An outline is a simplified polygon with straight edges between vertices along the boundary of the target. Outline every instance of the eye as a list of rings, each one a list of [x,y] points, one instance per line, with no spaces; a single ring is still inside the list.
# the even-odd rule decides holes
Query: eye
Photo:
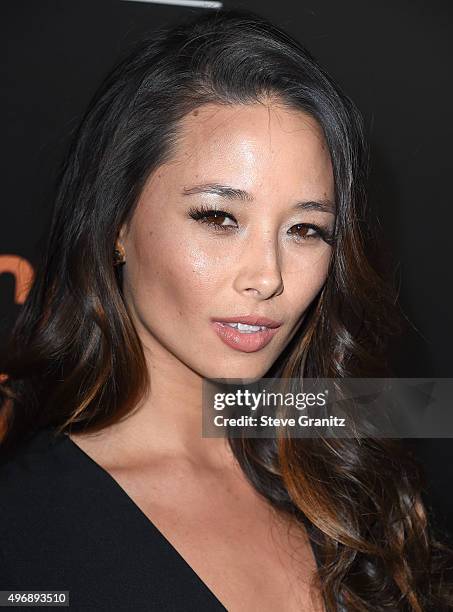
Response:
[[[189,209],[188,213],[191,218],[198,222],[205,223],[216,231],[228,231],[237,228],[237,222],[233,215],[225,211],[216,209],[211,209],[205,206],[201,206],[198,208],[193,208]],[[301,223],[293,226],[287,233],[295,234],[296,242],[301,243],[305,243],[309,241],[317,241],[322,240],[330,245],[333,244],[334,240],[332,233],[328,227],[314,224],[305,223]],[[296,228],[296,232],[292,231]]]
[[[236,227],[236,225],[228,223],[225,224],[225,220],[236,222],[235,218],[230,214],[225,211],[214,209],[210,209],[202,205],[200,208],[191,208],[188,213],[191,218],[197,221],[208,224],[210,226],[215,230],[224,231]]]
[[[298,241],[324,240],[328,244],[333,244],[333,239],[332,232],[326,227],[314,224],[302,223],[294,225],[291,229],[290,227],[289,233],[293,233],[292,230],[296,227],[296,236]]]

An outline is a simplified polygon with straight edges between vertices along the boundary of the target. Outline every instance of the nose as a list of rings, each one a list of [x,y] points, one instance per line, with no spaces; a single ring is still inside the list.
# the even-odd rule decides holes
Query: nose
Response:
[[[284,288],[281,270],[279,249],[277,240],[272,237],[269,232],[260,237],[254,235],[250,241],[245,245],[236,274],[234,283],[234,287],[239,294],[244,295],[250,294],[262,300],[277,296],[282,293]]]

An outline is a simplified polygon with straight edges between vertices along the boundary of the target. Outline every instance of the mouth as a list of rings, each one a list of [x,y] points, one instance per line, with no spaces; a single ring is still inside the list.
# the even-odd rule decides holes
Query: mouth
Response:
[[[278,332],[281,322],[263,317],[258,317],[248,316],[246,317],[229,318],[220,320],[212,320],[211,324],[214,330],[223,342],[231,348],[244,352],[255,352],[262,349],[270,342],[274,335]]]

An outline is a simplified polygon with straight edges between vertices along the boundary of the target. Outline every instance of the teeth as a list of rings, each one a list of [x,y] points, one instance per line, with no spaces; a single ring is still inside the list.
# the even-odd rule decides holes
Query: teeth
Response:
[[[265,326],[258,326],[250,325],[239,323],[224,323],[227,325],[234,328],[237,328],[239,331],[247,333],[252,333],[263,330],[267,329],[267,327]]]

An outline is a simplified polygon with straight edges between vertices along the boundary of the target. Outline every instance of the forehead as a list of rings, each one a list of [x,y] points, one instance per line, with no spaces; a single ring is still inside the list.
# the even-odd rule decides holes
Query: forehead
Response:
[[[275,102],[240,104],[234,105],[206,104],[196,108],[181,119],[179,132],[180,140],[180,149],[184,149],[189,146],[198,145],[193,153],[207,149],[223,150],[228,147],[241,145],[239,141],[252,145],[255,143],[261,146],[266,145],[266,149],[274,151],[286,144],[288,147],[295,146],[300,149],[325,149],[326,145],[322,129],[313,117],[301,110],[289,108]],[[186,150],[186,154],[191,153]]]
[[[330,156],[321,127],[311,116],[299,110],[295,110],[272,104],[229,105],[207,104],[195,109],[181,120],[170,157],[150,174],[139,199],[139,208],[145,203],[157,201],[161,203],[178,202],[185,189],[204,183],[213,183],[229,185],[247,192],[273,207],[278,204],[303,199],[334,199],[334,182]]]
[[[270,178],[277,173],[284,179],[291,179],[296,177],[325,180],[331,172],[330,154],[327,147],[322,129],[315,119],[301,110],[291,109],[275,103],[255,103],[238,105],[205,104],[195,109],[184,117],[180,122],[177,140],[170,165],[177,164],[179,172],[207,178],[210,173],[218,174],[233,173],[241,179],[253,181],[264,174]]]

